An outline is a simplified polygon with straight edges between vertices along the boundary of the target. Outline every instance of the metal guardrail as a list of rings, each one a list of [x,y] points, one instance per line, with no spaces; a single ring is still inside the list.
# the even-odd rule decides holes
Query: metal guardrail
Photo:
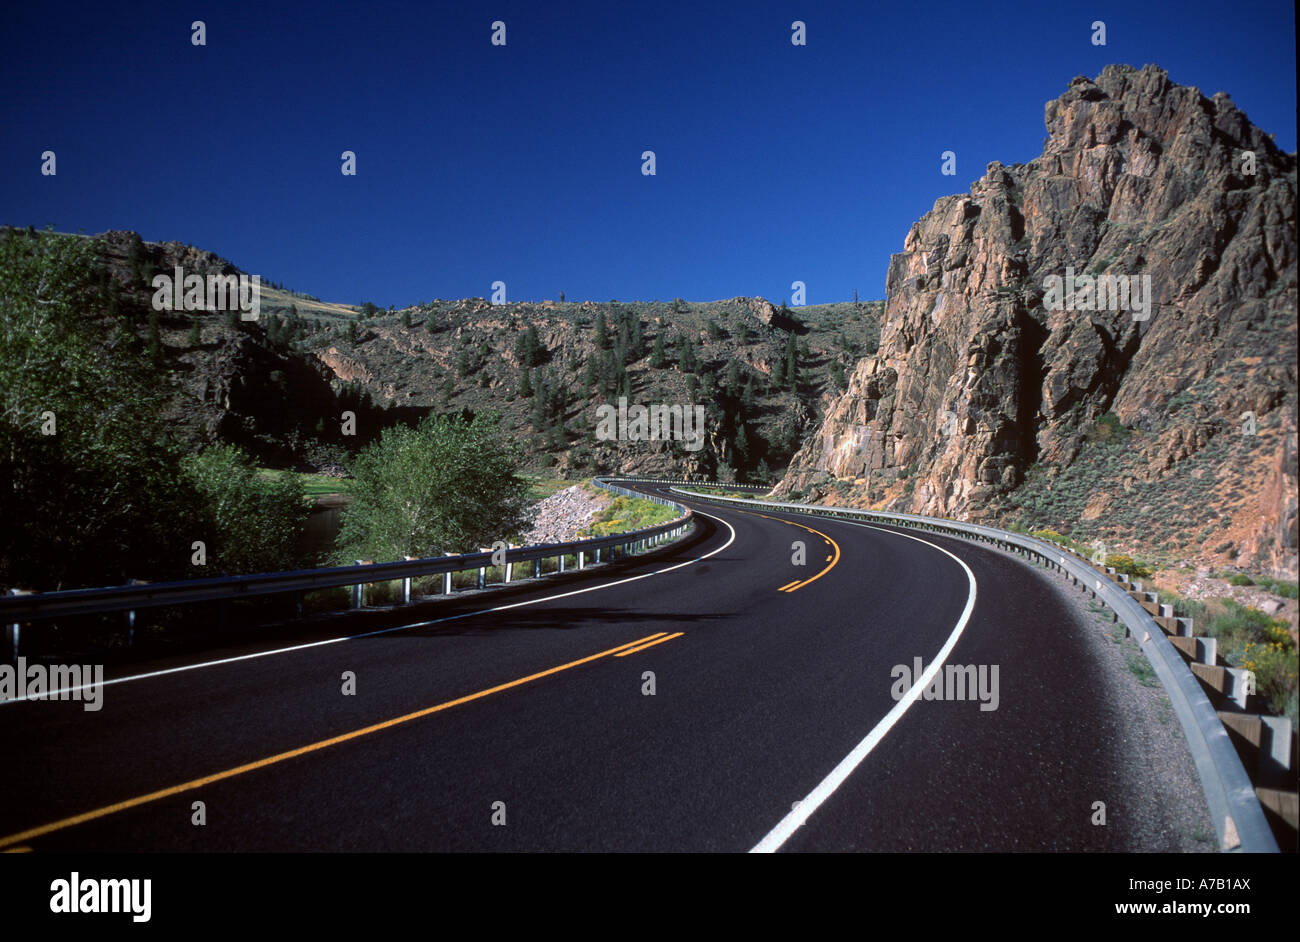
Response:
[[[404,598],[409,600],[410,579],[421,576],[480,570],[495,565],[492,551],[371,564],[190,580],[0,596],[0,624],[13,627],[20,623],[50,618],[118,611],[131,612],[143,608],[229,600],[397,580],[404,580]],[[682,516],[652,527],[578,541],[505,549],[503,562],[508,566],[534,560],[534,576],[540,576],[540,560],[559,557],[559,571],[564,572],[564,556],[577,555],[579,569],[584,568],[588,553],[598,562],[601,551],[627,547],[642,550],[680,535],[691,522],[691,511],[681,504],[653,495],[643,495],[609,483],[607,478],[595,478],[592,483],[618,494],[652,501],[679,509]],[[358,592],[353,606],[361,607]],[[13,647],[17,646],[15,631]]]
[[[1139,644],[1163,686],[1184,731],[1223,850],[1272,853],[1280,851],[1248,775],[1217,713],[1197,680],[1153,618],[1124,588],[1096,569],[1084,557],[1048,541],[979,524],[916,515],[771,501],[758,501],[689,492],[680,489],[699,482],[675,482],[641,478],[636,483],[670,484],[673,492],[699,500],[730,504],[743,504],[820,516],[864,519],[990,543],[1041,562],[1061,572],[1112,609]]]

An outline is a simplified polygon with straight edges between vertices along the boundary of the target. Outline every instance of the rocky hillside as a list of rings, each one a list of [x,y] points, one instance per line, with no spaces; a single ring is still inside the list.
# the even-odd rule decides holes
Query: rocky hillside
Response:
[[[1111,66],[1094,80],[1080,77],[1044,109],[1047,137],[1042,155],[1026,164],[991,163],[967,195],[944,196],[908,233],[889,270],[879,352],[857,361],[846,390],[798,453],[779,489],[848,503],[1057,529],[1083,541],[1265,568],[1296,578],[1296,158],[1283,152],[1221,92],[1208,99],[1198,89],[1175,85],[1161,68]],[[1123,276],[1136,292],[1100,306],[1079,281],[1062,297],[1066,276]]]
[[[483,299],[426,302],[402,311],[378,312],[355,327],[342,322],[307,338],[301,348],[326,365],[340,382],[357,383],[376,402],[423,409],[499,409],[512,436],[525,445],[536,467],[580,475],[603,471],[764,478],[783,469],[831,397],[847,384],[847,371],[855,356],[877,348],[880,301],[785,308],[759,298],[737,298],[715,302],[554,302],[492,304]],[[678,443],[597,440],[596,409],[602,403],[616,404],[622,395],[631,403],[700,404],[706,414],[704,447],[693,451]],[[789,383],[790,356],[795,360],[796,382]]]
[[[133,231],[103,233],[104,259],[119,288],[118,301],[143,338],[154,337],[157,365],[171,391],[166,419],[195,446],[215,442],[238,443],[265,465],[334,470],[356,449],[396,422],[413,422],[429,412],[498,410],[508,439],[521,446],[529,467],[567,476],[634,472],[766,480],[784,468],[827,404],[847,385],[847,372],[857,356],[876,351],[883,301],[790,307],[744,296],[718,302],[518,302],[494,305],[482,298],[423,302],[401,310],[330,304],[263,279],[260,320],[244,323],[234,311],[152,311],[150,282],[155,273],[241,274],[229,260],[178,242],[145,243]],[[621,395],[631,404],[701,405],[706,415],[703,447],[691,450],[678,441],[599,441],[596,410],[600,404],[617,404]],[[356,413],[356,436],[341,435],[342,412]]]

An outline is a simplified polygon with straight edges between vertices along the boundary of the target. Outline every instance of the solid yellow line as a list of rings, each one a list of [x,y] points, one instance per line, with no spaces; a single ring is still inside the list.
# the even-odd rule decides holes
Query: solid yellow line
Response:
[[[678,632],[630,649],[624,650],[613,656],[621,657],[630,655],[683,635],[683,632]]]
[[[801,580],[796,580],[786,585],[781,587],[776,591],[786,591],[794,586],[798,585]]]
[[[226,770],[14,834],[0,838],[0,848],[84,823],[122,811],[208,785],[408,722],[602,658],[631,646],[638,645],[657,635],[651,635],[580,659],[427,708]]]
[[[33,849],[28,846],[23,846],[21,847],[15,847],[0,851],[0,853],[30,853]]]

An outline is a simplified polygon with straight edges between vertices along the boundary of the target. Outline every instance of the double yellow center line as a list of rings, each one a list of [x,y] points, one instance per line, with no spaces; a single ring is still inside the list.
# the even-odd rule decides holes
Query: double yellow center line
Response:
[[[622,657],[681,636],[682,632],[671,634],[660,632],[634,641],[499,685],[352,731],[173,786],[132,798],[0,838],[0,850],[32,839],[212,784],[400,725],[528,683],[611,655]]]
[[[776,591],[785,592],[793,592],[812,583],[827,573],[838,563],[841,553],[838,544],[826,534],[800,523],[755,512],[755,515],[780,522],[803,529],[822,538],[832,549],[831,554],[826,557],[827,564],[824,569],[808,579],[796,580],[781,587]]]

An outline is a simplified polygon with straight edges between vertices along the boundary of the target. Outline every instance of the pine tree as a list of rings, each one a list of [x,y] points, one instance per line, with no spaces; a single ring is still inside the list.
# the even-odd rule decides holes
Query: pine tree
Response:
[[[534,395],[534,391],[531,379],[531,370],[525,366],[522,371],[518,391],[518,395],[522,398],[527,398]]]
[[[734,395],[740,389],[740,370],[738,362],[734,359],[729,362],[726,380],[726,387],[728,392]]]
[[[631,330],[629,354],[631,363],[639,360],[644,353],[644,340],[641,320],[639,315],[632,313],[632,326]]]
[[[689,338],[683,337],[678,359],[678,365],[680,372],[689,373],[695,372],[697,365],[694,348]]]
[[[749,443],[747,434],[744,425],[740,425],[738,429],[733,443],[736,456],[736,465],[737,469],[745,468],[748,464],[749,454]]]
[[[163,351],[160,334],[158,313],[151,306],[148,316],[148,337],[147,350],[151,363],[155,369],[161,369],[163,365]]]
[[[656,336],[649,362],[650,367],[656,369],[663,369],[666,365],[666,356],[665,352],[663,332],[661,330]]]
[[[198,319],[196,316],[192,321],[188,339],[189,346],[193,348],[201,345],[201,327]]]
[[[598,314],[595,329],[595,343],[597,348],[601,350],[605,350],[609,348],[608,326],[606,322],[605,314],[602,309]]]

